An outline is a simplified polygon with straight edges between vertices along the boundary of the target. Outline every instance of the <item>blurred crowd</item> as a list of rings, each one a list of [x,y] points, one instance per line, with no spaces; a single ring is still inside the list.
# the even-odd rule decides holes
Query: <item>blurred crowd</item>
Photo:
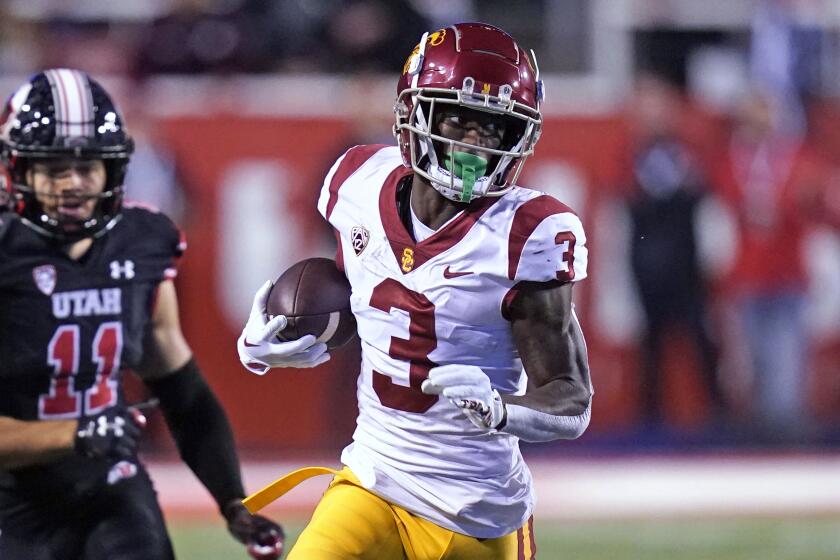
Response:
[[[827,266],[829,279],[840,269],[840,204],[840,164],[816,133],[805,133],[812,127],[787,127],[782,101],[767,89],[744,90],[728,115],[704,118],[713,128],[698,136],[691,123],[699,111],[676,87],[659,77],[640,75],[626,110],[631,142],[627,152],[627,170],[622,188],[631,225],[629,249],[630,268],[645,320],[640,341],[640,419],[653,430],[664,423],[663,356],[676,331],[690,341],[712,424],[742,427],[745,437],[768,443],[810,441],[821,431],[810,404],[816,385],[814,376],[821,361],[838,359],[824,344],[840,334],[840,318],[833,293],[840,288],[819,281]],[[835,315],[818,325],[816,306],[830,307]],[[822,375],[838,372],[835,366],[822,364]]]
[[[314,0],[159,0],[141,3],[115,2],[105,8],[98,2],[64,2],[41,0],[22,2],[11,0],[0,5],[0,73],[27,73],[31,68],[72,66],[83,60],[87,70],[96,74],[130,75],[139,78],[151,75],[173,73],[190,75],[208,73],[329,72],[388,71],[402,64],[406,42],[411,42],[431,25],[437,25],[437,14],[447,19],[469,17],[471,2],[440,11],[435,2],[412,2],[408,0]]]
[[[673,383],[668,346],[681,336],[690,354],[678,358],[693,364],[710,428],[742,429],[747,439],[769,443],[840,441],[827,405],[817,392],[836,387],[840,366],[840,131],[840,106],[836,98],[813,95],[813,35],[785,15],[782,2],[765,2],[752,21],[745,52],[747,78],[713,107],[690,94],[691,79],[674,79],[674,72],[638,61],[618,113],[627,138],[621,155],[622,171],[615,185],[587,185],[591,189],[602,189],[618,202],[630,226],[623,254],[643,321],[637,335],[638,406],[634,417],[644,429],[654,433],[669,424],[668,385]],[[74,3],[72,12],[63,2],[51,0],[11,0],[0,4],[0,74],[20,75],[49,66],[83,66],[88,72],[140,79],[158,74],[371,73],[394,74],[421,33],[448,21],[468,20],[484,14],[473,1],[397,0],[159,0],[141,3],[116,3],[107,10],[94,1]],[[127,179],[131,196],[157,204],[179,221],[186,218],[177,158],[158,136],[141,100],[124,108],[139,146]],[[390,141],[387,127],[365,130],[375,119],[360,105],[346,142]],[[542,10],[548,0],[521,2],[529,10]],[[593,254],[597,260],[598,230],[611,224],[588,224],[596,232]],[[511,25],[523,24],[511,13]],[[493,0],[483,6],[504,5]]]
[[[836,295],[840,288],[840,146],[831,131],[837,100],[819,95],[819,29],[796,15],[797,2],[758,2],[744,50],[744,70],[739,85],[715,103],[663,74],[639,73],[625,109],[629,140],[622,188],[630,223],[629,266],[644,318],[639,347],[639,416],[644,425],[657,430],[663,423],[666,348],[678,333],[688,339],[708,409],[709,424],[740,430],[748,440],[769,443],[815,442],[833,431],[833,421],[818,413],[818,393],[833,385],[839,363],[840,313]],[[719,70],[708,66],[705,78]]]

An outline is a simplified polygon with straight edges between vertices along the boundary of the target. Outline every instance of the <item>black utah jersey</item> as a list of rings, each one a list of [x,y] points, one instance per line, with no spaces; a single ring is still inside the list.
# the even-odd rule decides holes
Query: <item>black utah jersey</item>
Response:
[[[71,260],[51,241],[28,227],[14,214],[0,214],[0,415],[27,420],[68,419],[99,412],[122,400],[121,370],[137,366],[142,357],[144,334],[150,319],[159,282],[175,276],[175,264],[186,246],[179,231],[164,214],[139,207],[126,206],[120,219],[109,232],[94,240],[88,252],[78,261]]]

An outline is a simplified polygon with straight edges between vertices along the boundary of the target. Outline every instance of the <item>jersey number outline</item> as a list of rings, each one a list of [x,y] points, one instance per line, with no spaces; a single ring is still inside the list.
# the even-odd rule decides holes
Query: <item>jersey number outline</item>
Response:
[[[435,328],[435,306],[425,295],[411,290],[392,278],[387,278],[373,289],[369,306],[389,314],[392,309],[399,309],[409,314],[409,339],[392,336],[390,340],[389,354],[392,358],[409,362],[409,386],[398,385],[394,383],[392,377],[372,370],[372,385],[382,405],[395,410],[417,413],[426,413],[438,400],[438,395],[427,395],[421,391],[422,382],[428,377],[429,370],[438,365],[429,359],[428,355],[438,347]]]
[[[561,259],[567,266],[566,270],[557,270],[556,275],[557,280],[564,282],[568,282],[573,280],[575,276],[574,263],[574,250],[576,242],[576,236],[570,231],[566,231],[555,234],[555,244],[560,245],[567,242],[567,245],[562,254]]]
[[[54,371],[48,392],[39,396],[38,410],[40,419],[67,419],[78,418],[82,413],[82,393],[74,388],[75,378],[79,371],[80,327],[76,324],[58,326],[48,345],[47,363],[53,367]],[[97,365],[96,377],[92,386],[84,391],[84,409],[87,414],[95,414],[117,403],[118,394],[117,382],[112,376],[119,371],[123,340],[122,323],[115,321],[100,324],[94,337],[92,348],[92,359]]]

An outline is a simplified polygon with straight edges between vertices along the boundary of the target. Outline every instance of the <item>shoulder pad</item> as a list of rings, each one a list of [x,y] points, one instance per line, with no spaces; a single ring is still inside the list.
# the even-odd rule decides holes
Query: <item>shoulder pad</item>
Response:
[[[548,195],[541,195],[527,201],[517,208],[514,215],[508,242],[508,278],[517,281],[579,281],[587,276],[588,251],[586,245],[586,238],[582,224],[577,215],[567,206]]]

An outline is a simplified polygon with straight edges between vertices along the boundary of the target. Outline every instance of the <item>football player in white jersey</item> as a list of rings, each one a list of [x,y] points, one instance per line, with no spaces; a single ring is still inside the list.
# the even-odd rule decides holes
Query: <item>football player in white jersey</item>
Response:
[[[351,302],[363,351],[358,387],[359,414],[353,441],[342,453],[343,464],[288,558],[293,559],[523,559],[535,557],[532,518],[534,499],[531,476],[517,442],[577,438],[588,426],[592,391],[584,339],[572,307],[572,284],[586,277],[587,250],[581,221],[568,207],[544,193],[515,186],[516,178],[540,136],[543,89],[535,60],[502,30],[485,24],[463,23],[423,35],[402,70],[395,109],[397,146],[354,146],[337,161],[325,180],[318,206],[339,237],[337,261],[352,285]],[[245,367],[261,375],[272,367],[312,367],[328,359],[325,345],[310,335],[291,342],[277,342],[274,335],[286,325],[285,317],[266,318],[265,304],[270,282],[257,292],[251,316],[237,345]],[[245,501],[252,512],[306,476],[326,472],[327,468],[300,470]]]

